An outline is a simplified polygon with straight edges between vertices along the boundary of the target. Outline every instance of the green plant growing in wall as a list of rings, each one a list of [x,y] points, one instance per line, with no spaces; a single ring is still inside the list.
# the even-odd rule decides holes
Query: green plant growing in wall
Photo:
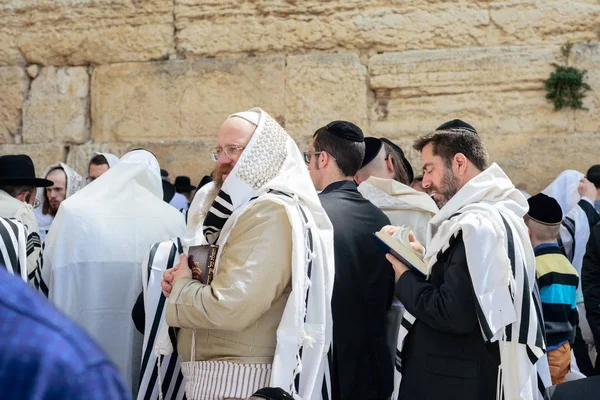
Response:
[[[584,81],[587,71],[578,69],[574,67],[569,66],[569,58],[573,44],[568,42],[561,47],[561,54],[565,65],[560,65],[556,63],[551,64],[555,69],[547,80],[544,80],[545,89],[547,93],[546,98],[553,101],[555,110],[560,110],[565,107],[574,109],[585,110],[582,102],[587,92],[592,88]]]

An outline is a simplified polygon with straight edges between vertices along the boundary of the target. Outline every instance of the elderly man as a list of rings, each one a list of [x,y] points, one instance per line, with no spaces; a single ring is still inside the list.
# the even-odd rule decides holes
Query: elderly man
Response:
[[[417,139],[414,148],[422,153],[423,185],[433,196],[440,209],[430,222],[426,244],[425,262],[428,266],[428,279],[423,279],[388,253],[396,275],[395,293],[406,309],[400,334],[402,379],[398,399],[471,399],[490,400],[501,398],[508,400],[541,398],[541,393],[550,385],[539,299],[535,282],[535,259],[523,218],[529,208],[527,202],[496,163],[488,167],[486,148],[474,128],[460,120],[453,120],[442,125],[436,130]],[[412,237],[413,247],[419,252],[424,248]]]
[[[385,399],[392,393],[393,368],[386,344],[385,318],[393,297],[393,276],[382,253],[377,251],[372,234],[390,223],[384,213],[362,196],[358,191],[353,178],[360,167],[364,157],[364,141],[362,131],[358,126],[346,121],[334,121],[315,132],[309,151],[305,156],[315,188],[321,191],[319,197],[334,227],[335,265],[336,270],[332,306],[334,326],[332,386],[334,399]]]
[[[139,380],[142,340],[129,316],[137,296],[142,289],[141,266],[144,255],[152,244],[181,234],[184,229],[183,215],[162,201],[162,189],[158,161],[150,152],[141,149],[129,152],[113,167],[77,195],[65,200],[62,204],[47,238],[45,248],[42,275],[49,289],[49,298],[57,307],[80,325],[97,341],[119,368],[130,388],[136,393]]]
[[[40,278],[38,268],[38,261],[41,250],[41,245],[38,224],[32,207],[38,207],[39,203],[36,199],[36,187],[45,187],[52,186],[52,181],[35,177],[35,167],[30,157],[26,155],[8,155],[0,157],[0,217],[9,218],[14,218],[23,224],[27,230],[27,272],[28,280],[33,286],[38,287]]]
[[[190,399],[245,399],[264,386],[279,387],[308,399],[318,399],[323,390],[326,356],[331,339],[331,319],[330,304],[333,281],[333,249],[331,224],[319,202],[296,144],[276,121],[259,108],[231,115],[219,129],[217,144],[211,155],[217,163],[215,181],[199,210],[193,205],[183,246],[214,245],[219,247],[214,266],[210,265],[200,281],[193,278],[186,255],[181,255],[179,264],[165,272],[162,287],[167,300],[166,321],[169,326],[179,328],[177,345],[187,383],[186,395]]]
[[[41,205],[34,211],[38,222],[41,242],[44,242],[61,203],[66,199],[74,194],[82,188],[84,184],[83,179],[80,175],[67,165],[63,163],[57,163],[48,167],[42,176],[47,179],[53,182],[53,185],[44,189],[39,189],[37,195]]]

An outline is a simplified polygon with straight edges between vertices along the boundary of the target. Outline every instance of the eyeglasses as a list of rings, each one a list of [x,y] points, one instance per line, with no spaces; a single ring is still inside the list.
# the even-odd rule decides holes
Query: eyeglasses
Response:
[[[229,145],[222,148],[218,147],[214,148],[210,150],[211,158],[216,163],[222,151],[229,160],[233,160],[232,157],[239,156],[242,150],[245,149],[245,146],[233,145]]]
[[[40,207],[41,203],[37,198],[35,198],[33,203],[32,206],[35,209]]]
[[[335,157],[334,157],[325,151],[314,152],[310,152],[304,152],[303,154],[305,163],[308,164],[309,164],[313,155],[320,155],[321,153],[325,153],[329,155],[333,160],[337,161]]]

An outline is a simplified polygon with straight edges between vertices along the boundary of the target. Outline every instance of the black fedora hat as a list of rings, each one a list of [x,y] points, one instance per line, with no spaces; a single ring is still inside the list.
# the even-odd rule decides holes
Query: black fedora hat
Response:
[[[35,177],[35,168],[33,162],[29,156],[21,154],[22,155],[10,155],[0,156],[0,185],[17,185],[43,187],[54,186],[53,182],[49,180]]]
[[[177,191],[180,192],[190,192],[196,189],[196,187],[191,185],[191,181],[189,177],[187,176],[177,176],[175,180],[174,185]]]

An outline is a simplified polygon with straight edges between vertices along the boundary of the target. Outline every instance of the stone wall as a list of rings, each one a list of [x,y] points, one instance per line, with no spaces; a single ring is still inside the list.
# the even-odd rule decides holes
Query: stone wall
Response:
[[[244,0],[15,0],[0,4],[0,154],[27,153],[33,157],[39,173],[51,162],[66,161],[83,174],[92,151],[109,151],[119,155],[134,147],[144,147],[154,152],[171,175],[187,174],[196,182],[213,168],[207,150],[214,145],[217,127],[230,113],[259,105],[282,123],[304,151],[315,129],[334,119],[348,119],[360,125],[367,135],[393,138],[406,150],[414,166],[418,167],[418,156],[411,148],[412,139],[451,118],[462,118],[474,125],[485,139],[492,159],[504,168],[515,183],[535,193],[567,167],[584,171],[600,159],[600,2],[596,0],[563,1],[551,0],[501,1],[359,0]],[[569,63],[588,70],[588,82],[594,90],[583,102],[588,111],[555,111],[545,97],[542,81],[552,71],[551,63],[559,60],[561,45],[568,41],[576,43]]]

